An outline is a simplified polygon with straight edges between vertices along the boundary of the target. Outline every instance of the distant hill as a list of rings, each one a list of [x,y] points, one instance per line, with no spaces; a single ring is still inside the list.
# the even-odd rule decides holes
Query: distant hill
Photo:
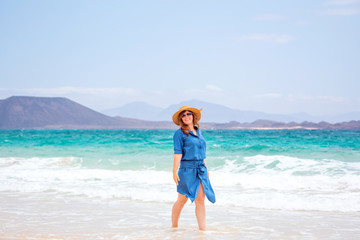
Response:
[[[178,127],[170,121],[159,121],[161,116],[165,119],[171,119],[172,114],[182,105],[187,104],[186,102],[176,105],[172,105],[168,108],[155,113],[157,115],[152,119],[158,121],[149,121],[123,117],[111,117],[95,111],[66,98],[31,97],[15,96],[0,101],[0,129],[127,129],[131,128],[136,129],[174,129]],[[299,128],[318,129],[360,129],[360,121],[352,121],[333,124],[326,122],[315,123],[306,121],[301,123],[291,122],[287,123],[276,121],[264,120],[260,120],[245,122],[232,121],[224,123],[207,121],[206,115],[212,115],[204,109],[204,117],[201,122],[201,127],[205,129],[295,129]],[[219,105],[209,104],[202,102],[191,102],[191,106],[213,109],[215,115],[229,114],[230,110]],[[243,114],[241,118],[246,119],[246,112],[239,112]],[[127,111],[134,110],[130,105]]]
[[[135,102],[127,104],[121,107],[102,111],[102,113],[107,114],[111,116],[121,116],[130,118],[134,118],[153,121],[155,120],[160,121],[166,121],[170,120],[174,112],[176,112],[182,105],[187,105],[199,108],[203,108],[203,116],[202,121],[224,123],[231,121],[239,121],[241,122],[254,121],[258,119],[266,119],[282,121],[286,121],[289,117],[284,116],[280,115],[268,114],[260,112],[252,111],[242,111],[234,109],[229,108],[222,105],[205,102],[197,100],[189,100],[191,101],[186,101],[176,104],[171,105],[166,108],[161,108],[142,102]]]
[[[127,125],[127,122],[120,119],[115,119],[90,109],[77,103],[65,98],[30,97],[17,96],[19,97],[11,97],[4,100],[0,100],[0,129],[20,129],[43,128],[94,128],[107,126],[108,127],[119,127]]]
[[[166,108],[161,108],[142,102],[138,102],[130,103],[118,108],[105,111],[102,112],[111,116],[119,116],[138,119],[155,121],[167,121],[171,119],[173,113],[177,111],[181,105],[187,105],[199,108],[203,108],[203,116],[202,121],[208,122],[227,123],[231,121],[244,122],[252,122],[260,119],[264,119],[272,121],[287,122],[302,122],[306,121],[317,122],[326,121],[332,123],[354,120],[360,120],[360,112],[354,112],[346,114],[326,116],[313,116],[306,113],[284,114],[272,114],[255,111],[244,111],[227,107],[222,105],[196,100],[191,100],[187,101],[184,101],[177,104],[173,104]]]
[[[299,123],[293,122],[287,123],[265,120],[259,120],[249,123],[240,123],[235,121],[227,123],[216,123],[206,124],[206,128],[219,129],[360,129],[360,121],[353,121],[337,123],[334,124],[322,121],[318,123],[308,122],[307,121]]]
[[[144,102],[132,102],[121,107],[110,109],[108,109],[101,112],[107,115],[115,117],[116,116],[123,116],[128,118],[132,118],[151,121],[158,120],[169,120],[169,118],[158,119],[158,118],[157,114],[163,110],[162,108],[151,105]]]
[[[258,119],[265,119],[283,121],[281,117],[276,118],[275,115],[272,115],[260,112],[252,111],[243,111],[230,108],[222,105],[210,103],[198,100],[188,100],[190,101],[179,102],[181,103],[171,105],[167,108],[162,111],[159,115],[161,117],[171,117],[181,106],[186,105],[192,106],[198,108],[203,108],[201,121],[205,122],[209,122],[226,123],[231,121],[246,122],[250,122],[254,121]]]

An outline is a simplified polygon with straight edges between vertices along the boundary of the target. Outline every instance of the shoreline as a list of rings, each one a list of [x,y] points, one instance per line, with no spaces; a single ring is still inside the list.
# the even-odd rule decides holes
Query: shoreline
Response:
[[[330,129],[324,128],[325,129],[318,128],[314,128],[298,126],[294,126],[296,127],[237,127],[233,129],[246,130],[296,130],[300,129],[307,130],[332,130],[334,129]]]
[[[217,128],[204,126],[203,125],[202,123],[201,128],[203,130],[330,130],[328,131],[335,130],[342,130],[347,131],[356,130],[354,131],[360,130],[360,128],[326,128],[306,127],[301,126],[289,127],[224,127],[226,128],[219,127],[215,127]],[[0,131],[40,131],[44,130],[65,131],[84,131],[88,130],[91,131],[102,130],[107,131],[128,130],[177,130],[177,128],[153,128],[149,127],[149,128],[145,127],[133,128],[110,128],[112,127],[106,128],[101,127],[97,128],[96,127],[92,128],[64,128],[61,127],[57,128],[35,128],[13,129],[1,129],[0,127]]]
[[[132,201],[122,199],[104,200],[97,198],[90,199],[79,196],[71,196],[52,193],[18,193],[2,192],[0,199],[1,212],[0,219],[0,238],[12,240],[25,239],[67,239],[71,240],[86,239],[148,239],[150,235],[154,239],[232,239],[236,238],[251,239],[340,239],[356,240],[360,233],[358,226],[358,213],[307,211],[294,211],[272,210],[217,206],[206,202],[207,218],[207,231],[198,231],[194,210],[195,204],[186,203],[177,229],[170,228],[171,211],[172,203]]]

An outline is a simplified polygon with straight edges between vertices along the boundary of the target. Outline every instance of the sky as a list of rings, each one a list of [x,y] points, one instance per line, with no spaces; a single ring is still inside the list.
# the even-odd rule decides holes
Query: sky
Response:
[[[286,114],[302,112],[314,115],[347,113],[360,110],[360,0],[303,0],[299,1],[279,0],[228,0],[216,1],[159,0],[129,1],[123,0],[84,1],[0,0],[0,99],[17,96],[65,97],[98,111],[119,107],[135,101],[141,101],[164,108],[182,101],[196,99],[237,109]]]

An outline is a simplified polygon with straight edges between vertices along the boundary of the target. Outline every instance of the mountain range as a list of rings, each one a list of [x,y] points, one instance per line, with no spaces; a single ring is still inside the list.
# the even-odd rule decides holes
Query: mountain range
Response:
[[[276,121],[267,119],[261,121],[261,117],[271,116],[259,112],[241,111],[231,109],[223,106],[194,100],[189,102],[183,102],[178,104],[172,105],[165,109],[158,108],[153,106],[142,103],[135,103],[126,105],[119,109],[124,113],[120,116],[113,117],[100,113],[66,98],[33,97],[25,96],[14,96],[0,101],[0,129],[127,129],[131,128],[136,129],[173,129],[178,127],[170,121],[173,113],[177,111],[179,107],[186,104],[200,108],[204,108],[201,123],[201,128],[214,129],[243,129],[260,128],[279,129],[283,128],[346,129],[360,129],[360,121],[351,121],[333,124],[324,121],[316,123],[306,121],[299,123],[294,121],[290,122]],[[284,115],[270,115],[281,119]],[[229,117],[235,121],[226,121]],[[241,118],[241,122],[235,120]],[[254,122],[250,120],[257,118]],[[144,120],[147,118],[152,121]]]
[[[222,105],[196,100],[191,100],[187,101],[184,101],[180,103],[171,105],[166,108],[162,108],[151,105],[144,102],[133,102],[118,108],[115,108],[102,111],[102,113],[111,116],[118,116],[154,121],[166,121],[170,119],[173,113],[177,111],[181,106],[186,105],[198,108],[203,108],[203,116],[202,121],[208,122],[225,123],[233,121],[242,122],[252,122],[260,119],[264,119],[272,121],[289,122],[301,122],[306,121],[317,122],[326,121],[332,123],[334,123],[355,120],[360,120],[360,111],[337,115],[333,115],[313,116],[306,113],[282,114],[273,114],[256,111],[246,111],[230,108]]]
[[[39,128],[52,129],[77,129],[112,128],[125,128],[137,126],[138,122],[128,119],[119,117],[115,118],[104,115],[84,106],[65,98],[30,97],[21,97],[11,97],[4,100],[0,100],[0,129],[35,129]]]

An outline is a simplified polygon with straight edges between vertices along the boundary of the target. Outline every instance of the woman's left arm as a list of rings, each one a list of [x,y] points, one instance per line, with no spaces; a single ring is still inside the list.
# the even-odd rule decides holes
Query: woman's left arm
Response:
[[[209,171],[207,167],[206,160],[207,159],[202,160],[204,161],[204,164],[207,169],[208,176],[209,178]]]

